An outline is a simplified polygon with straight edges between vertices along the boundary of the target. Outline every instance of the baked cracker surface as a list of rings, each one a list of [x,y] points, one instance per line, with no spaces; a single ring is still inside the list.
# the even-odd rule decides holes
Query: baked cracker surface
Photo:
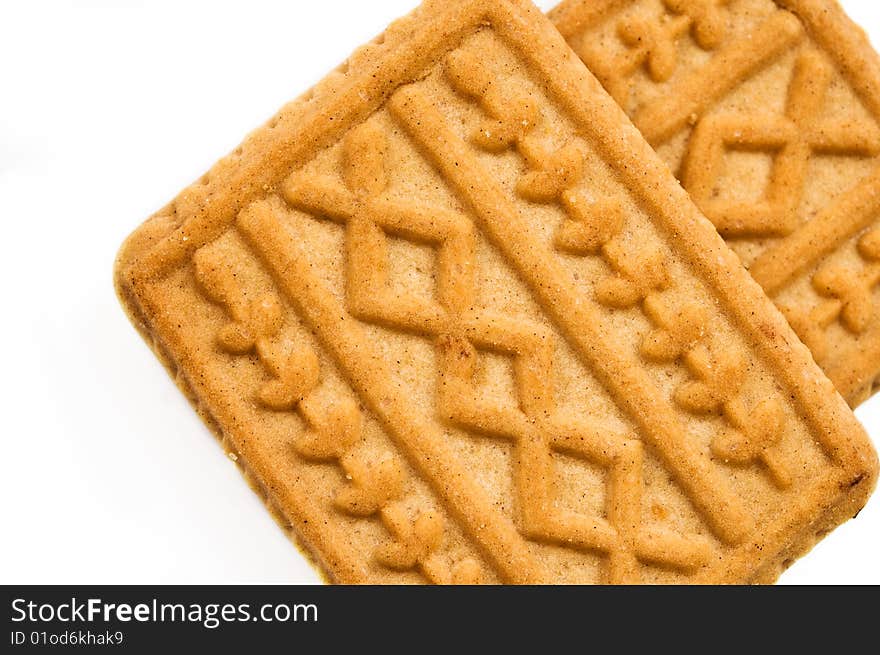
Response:
[[[862,31],[847,18],[835,0],[567,0],[550,14],[566,39],[624,108],[777,305],[846,399],[854,406],[868,397],[880,383],[880,163],[880,61]]]
[[[876,482],[876,456],[852,413],[787,324],[631,123],[536,8],[524,0],[447,0],[425,3],[279,114],[129,238],[116,261],[116,286],[128,313],[284,525],[332,581],[350,583],[706,583],[771,581],[794,558],[863,505]]]

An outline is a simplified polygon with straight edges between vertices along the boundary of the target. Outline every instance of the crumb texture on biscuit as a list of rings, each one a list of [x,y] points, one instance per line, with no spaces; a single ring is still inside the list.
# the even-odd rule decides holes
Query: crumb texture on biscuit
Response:
[[[880,228],[880,62],[862,33],[831,0],[566,0],[550,16],[573,47],[679,177],[683,185],[772,298],[844,396],[855,406],[874,391],[880,370],[880,253],[874,247]]]
[[[807,534],[831,527],[864,503],[877,469],[864,433],[786,325],[642,139],[533,6],[517,0],[431,3],[380,54],[361,61],[286,134],[258,134],[242,168],[256,172],[265,158],[273,159],[259,192],[249,188],[208,190],[173,230],[130,262],[119,275],[127,296],[271,500],[335,581],[381,583],[745,582],[769,577]],[[688,27],[705,47],[723,47],[722,25],[708,14]],[[282,163],[272,158],[288,142],[299,150]]]

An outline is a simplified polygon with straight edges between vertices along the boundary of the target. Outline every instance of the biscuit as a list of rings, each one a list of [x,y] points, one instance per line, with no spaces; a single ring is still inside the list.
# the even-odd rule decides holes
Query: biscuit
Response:
[[[623,107],[783,313],[845,398],[855,407],[880,385],[880,66],[880,61],[863,34],[831,0],[569,0],[551,12],[554,22],[577,53]]]
[[[127,311],[284,526],[306,548],[331,581],[349,583],[673,583],[770,581],[823,534],[859,510],[876,482],[876,456],[848,407],[770,302],[631,123],[540,12],[526,0],[440,0],[426,3],[281,112],[135,233],[119,253],[116,284]]]

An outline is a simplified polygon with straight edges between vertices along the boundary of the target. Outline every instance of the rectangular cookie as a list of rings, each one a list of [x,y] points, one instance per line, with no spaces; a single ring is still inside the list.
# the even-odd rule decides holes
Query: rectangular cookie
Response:
[[[877,458],[852,413],[784,320],[637,131],[543,15],[527,0],[435,0],[397,22],[310,92],[286,108],[128,239],[115,267],[118,292],[129,314],[275,513],[332,581],[352,583],[768,582],[827,531],[856,513],[875,485]]]
[[[855,407],[880,386],[880,61],[863,32],[846,17],[835,0],[567,0],[550,13],[554,23],[587,65],[622,106],[784,314],[844,397]]]

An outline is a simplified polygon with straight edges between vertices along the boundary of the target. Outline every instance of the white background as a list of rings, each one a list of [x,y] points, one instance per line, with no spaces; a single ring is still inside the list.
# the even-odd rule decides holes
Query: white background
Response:
[[[0,313],[0,463],[0,583],[202,583],[319,582],[318,576],[292,546],[125,318],[110,283],[114,255],[125,236],[262,122],[418,1],[412,0],[247,1],[234,3],[166,1],[6,2],[0,6]],[[840,528],[782,577],[787,583],[880,583],[880,493],[857,519]],[[848,0],[842,4],[880,43],[880,6],[873,0]],[[880,396],[857,411],[870,432],[880,440]],[[547,10],[556,2],[539,2]]]

